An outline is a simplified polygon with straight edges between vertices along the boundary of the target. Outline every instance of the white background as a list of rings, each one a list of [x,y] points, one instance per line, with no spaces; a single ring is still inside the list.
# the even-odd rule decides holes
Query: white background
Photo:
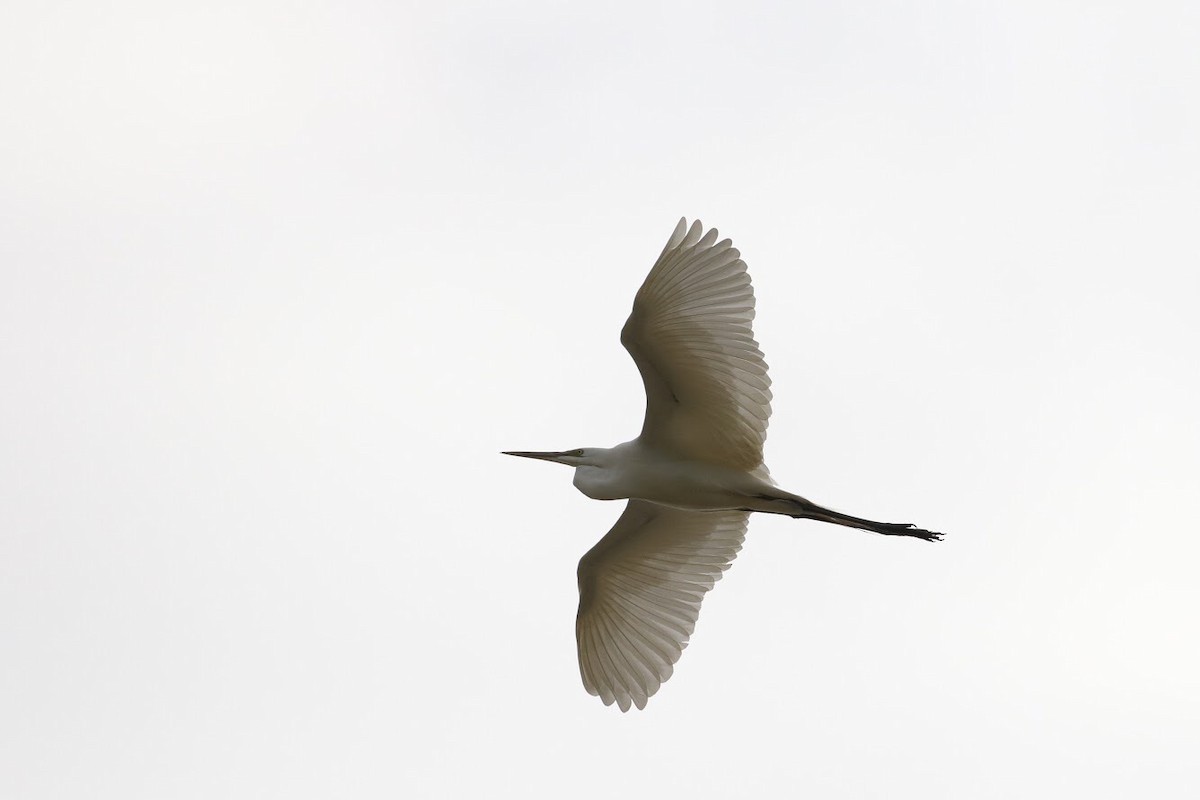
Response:
[[[0,17],[0,795],[6,798],[633,797],[1197,797],[1200,702],[1198,527],[1200,364],[1200,13],[1194,3],[1004,2],[964,3],[414,3],[6,3]],[[639,430],[641,383],[617,336],[636,289],[681,214],[715,225],[744,252],[759,296],[757,330],[776,383],[768,462],[782,486],[849,513],[946,531],[940,546],[775,517],[754,519],[744,552],[707,601],[691,648],[645,712],[622,714],[583,692],[574,659],[575,564],[621,510],[578,495],[565,468],[503,457],[498,450],[611,446]]]

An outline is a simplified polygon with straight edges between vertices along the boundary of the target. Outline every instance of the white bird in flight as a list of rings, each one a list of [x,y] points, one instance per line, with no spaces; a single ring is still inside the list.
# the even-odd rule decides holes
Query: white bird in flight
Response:
[[[751,328],[756,304],[746,265],[729,239],[717,241],[718,231],[681,219],[637,294],[620,338],[641,372],[647,397],[643,429],[637,438],[611,448],[581,448],[560,452],[509,451],[504,454],[551,461],[575,467],[574,486],[591,499],[629,501],[614,527],[580,560],[577,573],[580,598],[576,623],[577,652],[583,684],[589,693],[626,711],[633,705],[641,710],[671,674],[694,629],[702,599],[732,562],[743,543],[750,511],[823,521],[884,534],[938,541],[942,535],[907,524],[879,523],[829,510],[777,487],[762,460],[772,395],[766,365]]]

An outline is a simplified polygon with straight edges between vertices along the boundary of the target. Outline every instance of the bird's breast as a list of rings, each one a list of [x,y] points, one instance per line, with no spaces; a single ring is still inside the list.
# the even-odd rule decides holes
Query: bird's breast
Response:
[[[623,491],[619,474],[613,471],[591,466],[580,466],[575,469],[573,484],[581,493],[590,498],[600,500],[607,500],[624,499],[630,497],[629,493]]]

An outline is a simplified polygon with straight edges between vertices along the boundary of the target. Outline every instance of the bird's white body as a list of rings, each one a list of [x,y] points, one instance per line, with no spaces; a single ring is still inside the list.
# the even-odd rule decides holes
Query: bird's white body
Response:
[[[729,240],[718,242],[716,230],[681,220],[636,296],[632,312],[620,336],[642,375],[648,401],[642,431],[636,439],[610,448],[585,448],[561,452],[511,452],[507,454],[552,461],[575,467],[574,485],[586,496],[600,500],[629,500],[614,527],[579,561],[580,600],[575,633],[584,688],[626,711],[634,704],[640,709],[670,675],[694,628],[702,599],[741,549],[750,511],[818,520],[880,533],[936,540],[941,535],[905,524],[879,523],[831,511],[775,486],[761,457],[772,401],[767,367],[753,335],[754,297],[746,267]]]
[[[602,500],[638,499],[676,508],[694,510],[723,510],[746,509],[762,503],[761,496],[776,489],[760,476],[723,466],[677,456],[634,439],[612,448],[586,448],[584,458],[575,468],[573,485],[588,498]]]

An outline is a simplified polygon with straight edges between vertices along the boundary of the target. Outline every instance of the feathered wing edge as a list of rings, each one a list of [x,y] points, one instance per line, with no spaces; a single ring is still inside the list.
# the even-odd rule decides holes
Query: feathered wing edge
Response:
[[[698,220],[689,227],[682,218],[637,294],[632,311],[620,338],[640,370],[648,398],[642,436],[647,442],[660,443],[690,457],[751,469],[761,464],[772,396],[767,368],[751,326],[755,315],[753,288],[744,261],[728,239],[717,242],[717,229],[705,231]]]
[[[632,499],[612,529],[580,561],[578,571],[580,602],[576,624],[577,649],[582,681],[588,693],[599,696],[606,705],[615,703],[625,712],[633,705],[641,710],[669,677],[693,633],[703,598],[730,565],[744,541],[749,514],[737,511],[700,512],[675,509]]]

